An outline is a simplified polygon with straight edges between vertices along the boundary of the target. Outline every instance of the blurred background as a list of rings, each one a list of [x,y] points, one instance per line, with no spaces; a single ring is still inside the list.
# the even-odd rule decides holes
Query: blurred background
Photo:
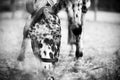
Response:
[[[91,0],[91,4],[92,2],[90,9],[92,11],[94,11],[95,15],[94,16],[94,20],[96,18],[96,14],[98,11],[113,12],[120,13],[120,7],[119,9],[120,5],[119,6],[120,2],[119,0]],[[29,1],[27,0],[0,0],[0,4],[1,2],[0,7],[0,12],[10,12],[14,14],[14,11],[23,10],[24,12],[25,8],[25,5],[26,1]]]
[[[91,6],[86,15],[84,24],[83,28],[83,32],[81,36],[81,46],[84,53],[83,59],[81,59],[81,63],[79,64],[83,64],[80,67],[84,68],[85,71],[88,70],[88,72],[93,71],[90,74],[94,75],[96,79],[83,79],[86,80],[120,80],[120,0],[91,0]],[[14,63],[16,60],[19,53],[22,41],[23,34],[23,29],[26,22],[27,18],[29,15],[26,11],[25,6],[25,4],[27,0],[0,0],[0,76],[0,80],[4,80],[1,78],[1,74],[4,72],[6,73],[6,68],[5,71],[2,71],[3,70],[1,67],[5,63],[1,62],[5,59],[9,61],[8,62],[13,68]],[[69,54],[70,49],[70,45],[67,44],[68,31],[67,16],[64,10],[63,10],[58,14],[61,20],[62,31],[62,35],[61,54],[65,55],[68,54]],[[35,67],[37,66],[35,62],[39,62],[35,60],[32,60],[33,55],[34,54],[30,54],[29,56],[30,58],[30,62],[28,58],[28,61],[24,65],[27,63],[28,66],[23,66],[28,68],[31,70]],[[91,63],[96,63],[93,65],[97,65],[99,67],[95,69],[99,71],[97,71],[94,73],[94,70],[90,70],[90,67]],[[108,78],[103,79],[104,77],[102,76],[107,75]],[[107,72],[105,72],[103,71],[107,70]],[[105,67],[100,67],[100,66],[104,66]],[[37,79],[32,79],[35,80],[39,80]],[[61,79],[64,80],[68,80],[66,79]],[[84,72],[84,74],[88,74],[86,73]],[[68,58],[63,58],[65,59],[69,58],[67,57]],[[7,79],[3,79],[5,80],[7,80]],[[32,57],[30,56],[31,55],[32,55]]]

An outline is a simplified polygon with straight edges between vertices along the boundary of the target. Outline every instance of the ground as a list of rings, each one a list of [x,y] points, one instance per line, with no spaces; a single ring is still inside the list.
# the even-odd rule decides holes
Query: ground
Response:
[[[120,52],[120,21],[119,19],[120,15],[115,13],[101,12],[99,12],[97,17],[97,21],[93,21],[93,13],[92,11],[87,14],[86,20],[83,27],[83,32],[81,38],[81,46],[84,53],[82,58],[81,58],[77,61],[74,60],[74,56],[69,56],[70,48],[70,47],[67,43],[67,19],[65,11],[61,11],[59,15],[61,19],[62,29],[62,35],[61,54],[59,60],[59,62],[57,63],[55,68],[51,75],[54,75],[55,79],[58,80],[120,80]],[[16,60],[20,50],[23,34],[22,36],[23,28],[24,26],[26,21],[24,17],[27,15],[21,16],[21,15],[26,13],[24,12],[19,11],[14,14],[14,18],[11,17],[11,13],[0,14],[1,19],[0,22],[0,80],[44,80],[47,76],[47,74],[45,75],[41,72],[39,60],[35,58],[31,51],[31,49],[29,45],[28,48],[26,52],[26,56],[25,61],[21,62],[19,62]]]

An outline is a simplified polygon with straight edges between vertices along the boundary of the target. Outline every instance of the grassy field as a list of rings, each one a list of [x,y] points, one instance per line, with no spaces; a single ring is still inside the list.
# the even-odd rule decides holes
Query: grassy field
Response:
[[[120,23],[109,22],[97,21],[96,22],[92,20],[86,20],[86,21],[83,27],[83,32],[81,38],[81,46],[84,53],[82,59],[81,57],[78,61],[74,61],[74,56],[69,56],[70,47],[67,43],[67,24],[66,13],[62,12],[58,15],[60,15],[62,27],[62,35],[61,54],[59,60],[53,72],[48,72],[56,78],[55,80],[120,80],[120,53]],[[39,60],[35,58],[31,51],[31,49],[29,45],[26,53],[26,57],[25,61],[21,62],[17,62],[16,59],[19,54],[20,49],[23,35],[22,35],[24,24],[25,26],[25,19],[17,18],[12,19],[8,18],[4,19],[1,19],[0,22],[0,80],[43,80],[49,76],[50,75],[45,72],[41,71],[41,68]]]

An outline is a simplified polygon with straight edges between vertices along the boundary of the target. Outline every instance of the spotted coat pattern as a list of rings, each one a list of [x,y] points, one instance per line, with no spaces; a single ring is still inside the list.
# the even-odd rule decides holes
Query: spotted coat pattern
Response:
[[[61,37],[61,30],[59,17],[53,13],[48,11],[48,9],[47,11],[48,7],[46,7],[42,10],[43,12],[40,17],[35,23],[31,24],[31,26],[28,30],[28,34],[27,37],[30,38],[31,38],[31,43],[34,55],[41,60],[43,68],[49,70],[53,68],[53,64],[56,62],[57,62],[59,54],[60,49]]]
[[[84,20],[84,16],[90,6],[90,0],[58,0],[58,1],[53,7],[54,12],[57,14],[61,9],[65,8],[66,13],[67,11],[68,21],[68,44],[70,44],[72,46],[74,43],[76,47],[76,51],[75,55],[77,59],[78,59],[78,58],[83,56],[83,54],[81,50],[81,47],[79,43],[80,43],[80,39],[82,32],[82,28]]]

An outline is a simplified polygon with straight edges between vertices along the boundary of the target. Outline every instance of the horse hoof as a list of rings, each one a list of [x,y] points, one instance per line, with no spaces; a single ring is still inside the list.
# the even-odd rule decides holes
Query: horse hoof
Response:
[[[78,58],[83,56],[83,52],[81,51],[76,51],[76,59],[78,59]]]

